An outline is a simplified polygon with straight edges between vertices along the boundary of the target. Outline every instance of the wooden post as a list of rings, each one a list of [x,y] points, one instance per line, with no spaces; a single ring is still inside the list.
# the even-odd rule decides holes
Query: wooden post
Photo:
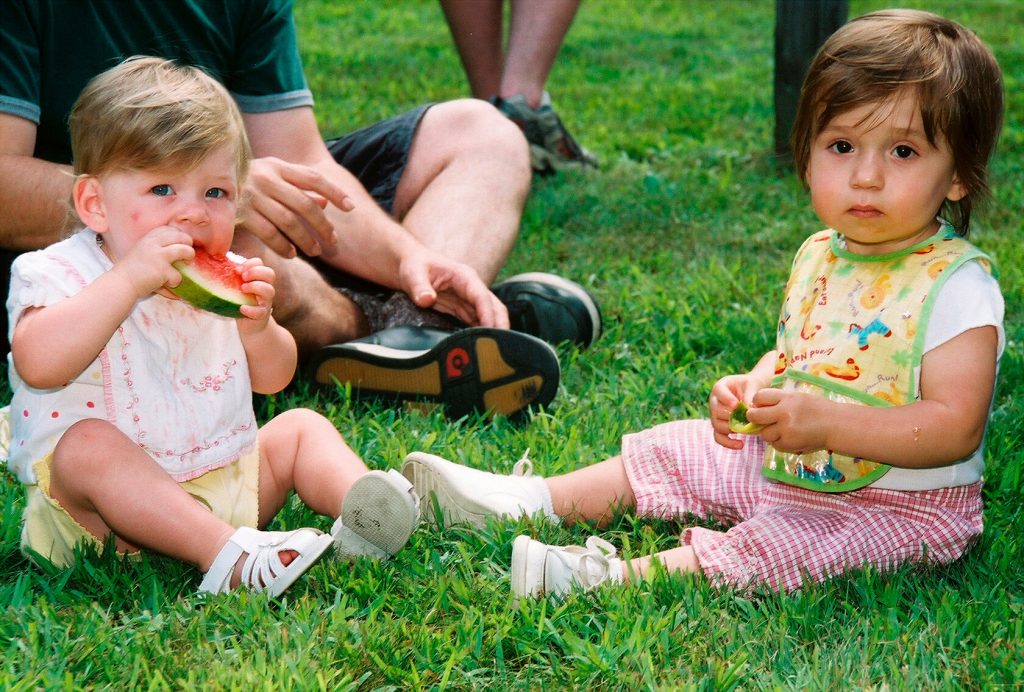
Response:
[[[774,43],[775,65],[774,71],[775,151],[782,160],[791,158],[789,138],[795,116],[800,89],[808,67],[818,49],[830,35],[847,21],[848,9],[848,0],[776,0],[776,18]]]

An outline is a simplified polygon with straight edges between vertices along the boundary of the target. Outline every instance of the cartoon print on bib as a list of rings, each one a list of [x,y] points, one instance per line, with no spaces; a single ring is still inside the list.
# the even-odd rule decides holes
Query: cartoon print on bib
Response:
[[[944,223],[935,235],[916,246],[889,255],[863,256],[847,252],[839,235],[828,229],[810,237],[797,253],[787,285],[777,336],[778,358],[773,386],[820,395],[838,402],[857,405],[888,406],[905,404],[917,398],[923,340],[934,297],[950,270],[975,259],[991,272],[988,258]],[[768,445],[762,471],[769,478],[812,489],[832,492],[856,489],[872,483],[890,470],[888,465],[827,450],[798,454],[781,452]],[[795,314],[797,320],[790,329],[790,319]]]

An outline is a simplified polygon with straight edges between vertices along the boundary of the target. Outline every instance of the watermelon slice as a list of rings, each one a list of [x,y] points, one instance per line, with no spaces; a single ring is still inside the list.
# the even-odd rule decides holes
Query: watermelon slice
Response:
[[[196,247],[194,260],[188,263],[180,262],[173,263],[182,276],[182,282],[176,287],[169,289],[173,294],[200,309],[233,318],[241,317],[240,305],[256,305],[255,297],[240,290],[243,281],[237,270],[237,266],[246,260],[230,252],[225,256],[211,255]]]
[[[764,426],[750,422],[747,418],[747,407],[745,403],[741,401],[731,413],[729,420],[729,427],[732,432],[743,434],[752,434],[761,430]]]

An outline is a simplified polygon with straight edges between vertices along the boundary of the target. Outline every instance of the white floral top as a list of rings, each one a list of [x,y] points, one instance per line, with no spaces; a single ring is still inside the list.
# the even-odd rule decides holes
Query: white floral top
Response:
[[[107,419],[154,458],[177,481],[187,480],[230,463],[254,446],[257,432],[248,367],[235,320],[198,310],[183,301],[152,295],[140,301],[94,361],[69,384],[55,389],[35,389],[22,382],[9,355],[9,373],[13,396],[10,409],[12,432],[9,467],[24,484],[36,483],[33,463],[51,453],[64,431],[78,420],[93,418]],[[11,334],[25,308],[51,305],[75,294],[113,266],[89,229],[44,249],[19,256],[13,265],[8,307]]]

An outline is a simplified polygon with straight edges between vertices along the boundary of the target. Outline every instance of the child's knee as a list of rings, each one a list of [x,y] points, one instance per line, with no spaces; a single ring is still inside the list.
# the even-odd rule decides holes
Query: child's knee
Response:
[[[81,472],[88,464],[88,460],[96,455],[85,454],[85,450],[105,449],[109,447],[103,442],[115,433],[120,434],[115,426],[108,422],[100,419],[84,419],[74,423],[62,434],[54,449],[51,461],[51,472],[54,477],[60,477],[72,472]]]
[[[338,432],[331,421],[323,415],[309,408],[294,408],[276,415],[273,420],[278,421],[288,429],[301,432],[307,431],[328,429]]]

